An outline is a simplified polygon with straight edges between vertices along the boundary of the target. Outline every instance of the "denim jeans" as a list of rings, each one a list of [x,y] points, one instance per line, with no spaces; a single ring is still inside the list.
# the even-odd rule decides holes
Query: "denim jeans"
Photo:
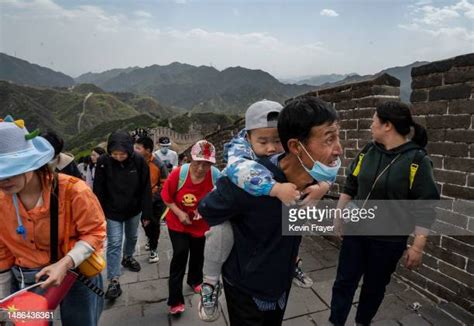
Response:
[[[125,242],[123,246],[123,256],[133,256],[138,236],[137,237],[138,228],[141,216],[141,213],[123,222],[107,219],[107,276],[108,280],[119,277],[121,274],[121,256],[124,230],[125,232]]]
[[[63,300],[60,305],[60,312],[62,325],[81,326],[85,325],[92,326],[97,326],[103,309],[104,299],[98,296],[79,281],[76,281]],[[35,275],[42,269],[22,269],[21,274],[18,268],[15,267],[12,271],[12,293],[19,290],[23,273],[24,286],[28,286],[35,283]],[[103,289],[103,280],[101,274],[91,278],[91,282],[98,287]],[[40,294],[45,292],[42,290],[38,287],[32,291]]]

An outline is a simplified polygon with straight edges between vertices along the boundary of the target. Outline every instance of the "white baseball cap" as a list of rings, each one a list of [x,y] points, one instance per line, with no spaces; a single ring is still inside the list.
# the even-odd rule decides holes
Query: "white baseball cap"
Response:
[[[283,107],[280,103],[274,101],[264,100],[266,99],[256,102],[249,106],[246,112],[245,117],[245,129],[250,130],[262,128],[276,128],[278,116]]]

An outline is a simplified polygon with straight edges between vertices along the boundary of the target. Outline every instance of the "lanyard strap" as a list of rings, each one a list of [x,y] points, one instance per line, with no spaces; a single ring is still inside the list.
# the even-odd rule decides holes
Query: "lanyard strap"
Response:
[[[372,186],[370,191],[365,200],[362,206],[362,208],[364,208],[369,198],[377,183],[380,178],[394,163],[400,156],[402,154],[398,154],[380,173],[376,178]]]

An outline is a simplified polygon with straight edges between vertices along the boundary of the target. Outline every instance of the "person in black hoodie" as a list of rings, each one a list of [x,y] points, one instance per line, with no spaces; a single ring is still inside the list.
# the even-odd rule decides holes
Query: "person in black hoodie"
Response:
[[[119,281],[120,273],[120,259],[122,248],[123,233],[125,232],[125,242],[123,248],[123,258],[121,264],[130,270],[136,272],[140,271],[141,266],[133,257],[137,239],[138,224],[141,218],[147,220],[152,219],[152,197],[148,165],[141,155],[134,153],[132,137],[128,133],[121,131],[116,131],[109,136],[107,147],[107,153],[102,155],[97,162],[93,189],[101,204],[107,219],[107,277],[109,281],[106,298],[113,300],[120,296],[122,292]]]
[[[427,136],[424,128],[413,121],[409,106],[400,102],[386,102],[376,108],[371,127],[373,141],[368,144],[348,168],[346,181],[338,203],[338,208],[344,208],[353,199],[366,203],[368,199],[373,200],[386,200],[383,205],[390,207],[377,217],[383,221],[375,231],[376,224],[367,223],[364,235],[346,232],[352,228],[342,228],[341,218],[335,221],[336,232],[341,238],[344,233],[339,259],[336,279],[333,286],[332,294],[330,322],[335,325],[344,325],[352,305],[354,295],[363,274],[364,278],[356,314],[356,325],[369,325],[383,300],[386,286],[389,282],[399,260],[405,251],[405,266],[410,269],[420,265],[427,235],[435,217],[434,208],[424,204],[427,200],[438,200],[440,196],[433,177],[432,164],[424,149],[427,143]],[[407,249],[407,237],[412,231],[414,235],[414,243]],[[401,208],[407,200],[419,200],[410,203],[409,207],[416,208],[410,211]],[[412,140],[407,139],[411,127],[415,128]],[[410,174],[416,164],[416,173]]]
[[[301,239],[301,236],[282,236],[282,203],[277,197],[263,196],[257,197],[249,194],[232,183],[229,178],[219,178],[216,189],[207,195],[199,204],[198,211],[211,227],[230,220],[234,235],[234,244],[230,254],[222,269],[224,288],[231,325],[281,325],[295,271],[295,263]],[[278,129],[281,142],[285,152],[269,158],[261,158],[257,161],[272,172],[277,182],[293,182],[301,192],[315,182],[313,170],[317,160],[318,166],[334,167],[330,177],[335,177],[342,150],[339,139],[339,130],[336,111],[328,104],[315,97],[305,96],[288,102],[279,114]]]

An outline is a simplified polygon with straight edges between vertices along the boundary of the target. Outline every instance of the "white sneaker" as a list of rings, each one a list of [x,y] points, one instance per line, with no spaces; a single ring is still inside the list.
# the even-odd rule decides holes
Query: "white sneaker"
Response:
[[[293,283],[299,287],[304,288],[310,288],[313,284],[313,280],[304,273],[301,268],[302,263],[301,259],[298,259],[298,260],[295,267],[295,274],[293,279]]]
[[[146,243],[144,248],[146,251],[150,251],[150,247],[149,243]]]
[[[156,251],[154,250],[150,250],[148,262],[151,263],[157,263],[159,261],[159,257]]]
[[[220,295],[221,291],[221,285],[219,281],[215,287],[207,283],[203,283],[201,287],[201,298],[198,304],[198,313],[199,317],[202,321],[211,322],[216,320],[220,317],[219,303],[218,299]]]

